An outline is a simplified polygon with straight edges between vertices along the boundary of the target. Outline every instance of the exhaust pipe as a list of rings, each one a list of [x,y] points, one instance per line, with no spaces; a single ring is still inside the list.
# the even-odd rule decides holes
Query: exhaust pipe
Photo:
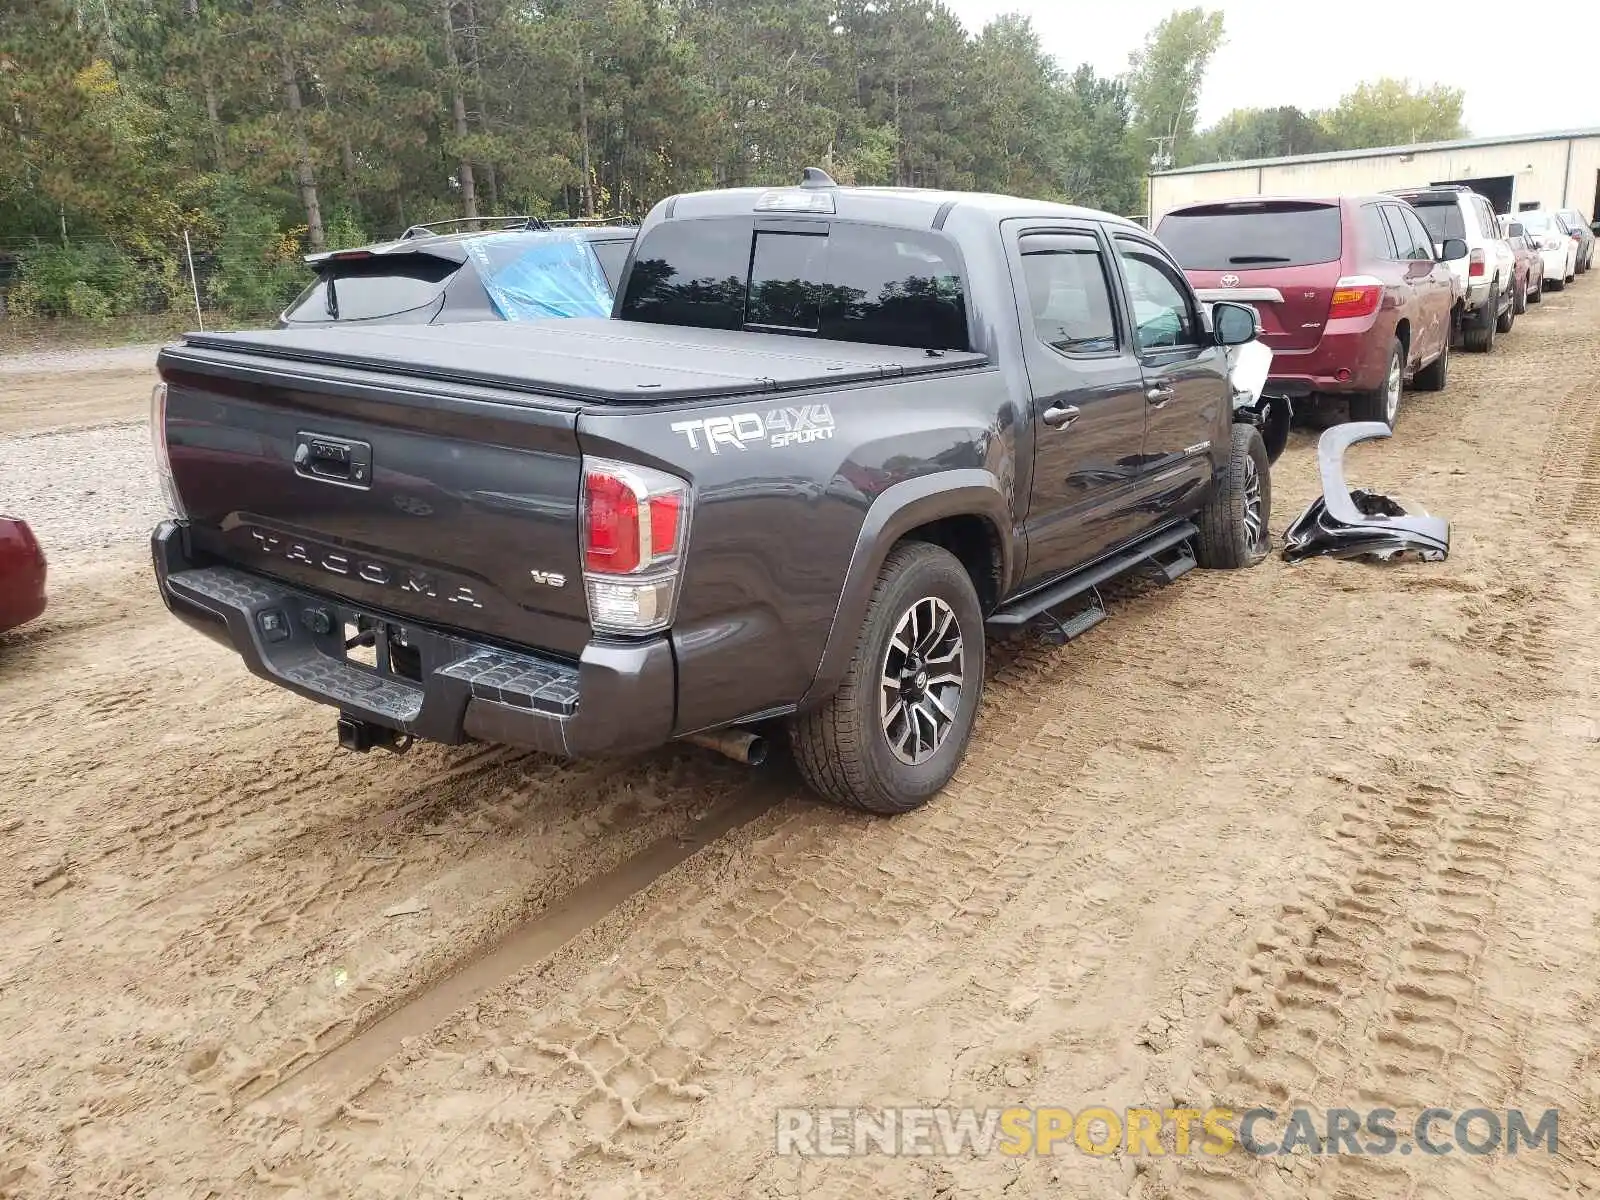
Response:
[[[767,760],[769,747],[765,737],[736,727],[685,735],[681,740],[724,755],[738,762],[752,766],[760,766]]]

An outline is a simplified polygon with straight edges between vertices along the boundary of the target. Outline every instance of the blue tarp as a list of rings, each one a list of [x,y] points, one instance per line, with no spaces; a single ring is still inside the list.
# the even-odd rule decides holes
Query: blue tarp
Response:
[[[585,317],[610,317],[613,298],[605,276],[587,240],[575,231],[556,230],[522,233],[504,237],[473,239],[467,243],[489,296],[505,320],[516,321]]]

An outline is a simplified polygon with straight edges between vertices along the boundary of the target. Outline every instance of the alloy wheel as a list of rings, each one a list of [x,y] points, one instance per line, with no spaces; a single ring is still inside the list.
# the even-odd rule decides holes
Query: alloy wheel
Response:
[[[1247,542],[1252,551],[1258,550],[1265,542],[1266,536],[1263,509],[1262,482],[1254,457],[1247,454],[1244,458],[1243,502],[1243,521]]]
[[[938,752],[955,723],[960,707],[964,670],[964,650],[959,623],[948,603],[936,597],[926,597],[914,603],[899,619],[888,644],[880,672],[880,701],[884,736],[897,759],[908,765],[920,765]]]
[[[1391,366],[1385,385],[1385,415],[1387,423],[1392,427],[1397,417],[1401,397],[1403,370],[1400,358],[1396,356],[1391,361]]]

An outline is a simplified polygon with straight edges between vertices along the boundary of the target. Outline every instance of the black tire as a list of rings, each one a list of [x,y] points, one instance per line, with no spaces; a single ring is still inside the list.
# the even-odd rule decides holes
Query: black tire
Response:
[[[1542,277],[1539,286],[1527,295],[1527,300],[1529,305],[1534,305],[1542,303],[1544,283]]]
[[[1413,385],[1416,390],[1437,392],[1445,389],[1448,383],[1450,350],[1450,342],[1447,337],[1442,353],[1431,363],[1416,373]]]
[[[1498,333],[1503,334],[1509,333],[1513,327],[1517,310],[1515,295],[1513,295],[1511,302],[1507,304],[1506,308],[1498,317],[1496,321],[1496,329]]]
[[[1397,338],[1393,342],[1384,377],[1385,382],[1375,390],[1352,394],[1349,401],[1349,414],[1352,421],[1376,421],[1393,428],[1398,416],[1401,395],[1403,391],[1404,347]]]
[[[1252,425],[1236,422],[1232,427],[1231,451],[1228,465],[1215,482],[1212,494],[1196,520],[1200,532],[1195,544],[1197,563],[1207,569],[1238,569],[1257,565],[1267,557],[1271,511],[1271,474],[1266,448],[1259,431]],[[1253,519],[1249,508],[1254,490],[1255,510]]]
[[[1463,327],[1463,348],[1475,352],[1488,352],[1493,349],[1497,323],[1497,311],[1499,304],[1499,294],[1496,290],[1489,297],[1478,315]]]
[[[822,798],[843,806],[888,816],[917,809],[947,785],[966,752],[982,694],[984,666],[984,628],[981,608],[972,581],[962,564],[942,547],[910,541],[893,549],[881,568],[851,662],[838,690],[822,707],[790,718],[789,737],[794,758],[806,783]],[[960,675],[954,717],[930,756],[917,763],[899,759],[885,730],[883,689],[879,687],[898,625],[918,606],[936,599],[952,614],[960,642]],[[926,677],[926,663],[918,673]]]
[[[1513,302],[1513,310],[1518,315],[1526,313],[1528,305],[1528,289],[1525,281],[1515,287]]]
[[[1544,289],[1555,292],[1560,292],[1564,290],[1566,285],[1565,280],[1558,278],[1547,278],[1542,285]]]

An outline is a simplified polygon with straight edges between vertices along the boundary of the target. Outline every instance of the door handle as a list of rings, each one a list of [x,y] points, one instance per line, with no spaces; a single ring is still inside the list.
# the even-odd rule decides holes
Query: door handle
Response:
[[[1080,409],[1076,406],[1052,406],[1044,411],[1041,418],[1044,424],[1052,428],[1065,428],[1077,420],[1081,414]]]
[[[1157,409],[1164,408],[1174,395],[1174,390],[1172,386],[1167,384],[1158,384],[1147,387],[1146,394],[1147,400],[1151,406]]]

